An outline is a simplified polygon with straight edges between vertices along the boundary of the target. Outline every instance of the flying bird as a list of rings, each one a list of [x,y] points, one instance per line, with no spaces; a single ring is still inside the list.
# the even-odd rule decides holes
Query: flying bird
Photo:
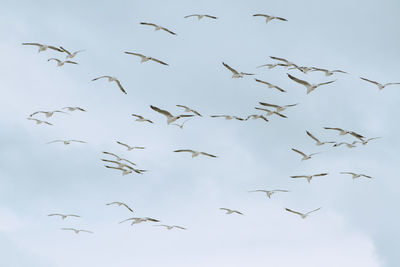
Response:
[[[47,45],[36,43],[22,43],[22,45],[28,45],[37,46],[38,48],[38,53],[42,52],[43,51],[47,51],[45,50],[50,49],[60,52],[64,52],[63,50],[54,46]]]
[[[115,205],[115,204],[119,206],[123,206],[129,210],[129,211],[134,212],[128,205],[122,202],[121,202],[115,201],[117,202],[112,202],[105,205]]]
[[[127,93],[122,86],[120,82],[117,78],[109,76],[102,76],[92,79],[92,81],[96,81],[96,80],[104,78],[107,78],[109,82],[115,82],[118,86],[121,91],[125,94],[127,94]]]
[[[192,158],[196,157],[200,155],[203,155],[211,157],[216,158],[217,156],[203,152],[196,151],[189,149],[179,149],[181,150],[176,150],[172,152],[188,152],[192,154]]]
[[[138,118],[134,121],[142,122],[146,122],[153,123],[151,120],[147,119],[146,120],[143,116],[135,114],[131,114],[131,116]]]
[[[155,106],[150,105],[150,108],[159,113],[165,116],[166,116],[168,125],[172,123],[181,118],[186,117],[192,117],[195,115],[182,115],[174,116],[169,112],[165,110],[159,108]]]
[[[220,208],[220,210],[223,210],[227,212],[224,214],[231,214],[235,213],[241,215],[243,215],[243,213],[239,212],[239,211],[226,208]]]
[[[332,143],[336,143],[333,141],[328,141],[322,142],[313,135],[308,131],[306,131],[307,135],[315,141],[317,146],[323,146],[321,145]]]
[[[205,17],[213,19],[217,19],[217,17],[204,14],[191,14],[193,15],[188,15],[183,18],[195,17],[199,18],[197,19],[200,20]]]
[[[130,151],[134,149],[145,149],[145,147],[131,146],[121,142],[117,141],[116,141],[118,144],[123,146],[127,148],[127,151]]]
[[[122,223],[128,221],[132,221],[131,225],[136,224],[138,224],[144,222],[160,222],[159,220],[148,217],[142,217],[144,218],[136,217],[131,217],[133,218],[129,218],[118,223]]]
[[[182,122],[182,124],[173,123],[172,125],[178,126],[180,129],[183,129],[184,124],[188,121],[192,119],[189,119],[191,118],[187,119],[186,120]]]
[[[328,175],[328,173],[321,173],[319,174],[310,175],[306,175],[290,176],[290,177],[295,179],[299,178],[303,178],[307,179],[307,182],[310,183],[313,177],[319,177]]]
[[[368,178],[370,179],[373,177],[363,174],[358,174],[351,172],[339,172],[342,174],[348,174],[352,175],[352,179],[356,179],[362,177]]]
[[[286,91],[278,86],[272,84],[268,82],[260,80],[255,78],[255,81],[260,83],[265,84],[270,88],[272,88],[276,89],[281,92],[286,92]]]
[[[316,84],[311,84],[306,81],[299,79],[287,73],[288,77],[292,80],[300,84],[301,84],[307,88],[307,94],[308,94],[314,90],[318,87],[320,86],[329,84],[335,82],[335,80],[334,80],[327,82]]]
[[[284,118],[287,118],[287,116],[276,111],[273,111],[266,108],[263,108],[255,107],[255,109],[265,111],[267,113],[266,116],[270,116],[274,114]]]
[[[272,20],[277,19],[275,20],[287,21],[287,19],[280,17],[272,16],[264,14],[255,14],[252,16],[257,17],[257,16],[261,17],[265,17],[266,21],[266,23],[267,23]]]
[[[233,73],[232,78],[242,78],[246,75],[253,75],[255,74],[249,73],[239,72],[231,67],[227,64],[223,62],[222,63],[224,67],[225,67]]]
[[[262,115],[253,114],[253,115],[246,116],[248,117],[244,120],[247,120],[251,118],[252,119],[261,119],[267,122],[269,122],[269,120]]]
[[[298,105],[298,103],[294,104],[291,104],[282,106],[274,104],[271,104],[263,102],[259,102],[260,105],[271,107],[275,108],[277,112],[280,112],[285,110],[290,107],[292,107]]]
[[[136,166],[136,164],[126,159],[122,158],[115,154],[110,152],[103,151],[102,153],[108,155],[113,156],[115,157],[117,161],[124,161],[134,166]]]
[[[173,230],[171,229],[175,228],[183,230],[186,230],[186,228],[180,226],[172,225],[173,226],[167,225],[162,224],[160,225],[152,225],[155,226],[160,227],[164,227],[168,230]]]
[[[68,109],[68,111],[72,112],[78,110],[84,112],[86,112],[86,110],[82,108],[78,107],[65,107],[61,109]]]
[[[381,138],[382,137],[372,137],[374,138],[370,138],[366,140],[359,139],[361,140],[359,141],[354,141],[357,143],[362,143],[360,144],[365,145],[369,142],[373,140]]]
[[[32,117],[37,114],[41,114],[39,113],[45,114],[46,118],[52,117],[55,113],[57,113],[70,114],[68,113],[63,111],[57,110],[53,111],[37,111],[29,115],[31,117]]]
[[[123,168],[124,167],[116,167],[112,166],[104,165],[106,168],[120,170],[122,172],[122,176],[124,176],[132,173],[132,170],[128,170]]]
[[[164,27],[154,24],[155,23],[140,22],[141,25],[151,26],[154,27],[155,31],[162,30],[167,32],[173,35],[177,35],[177,34]]]
[[[62,220],[64,220],[68,217],[75,217],[79,218],[80,217],[79,215],[71,214],[48,214],[48,216],[60,216]]]
[[[277,192],[291,192],[287,190],[276,189],[274,190],[253,190],[248,192],[260,192],[265,193],[268,198],[270,199],[272,195],[276,193]]]
[[[132,55],[137,56],[141,58],[141,63],[149,61],[153,61],[158,63],[164,65],[168,66],[168,64],[162,61],[155,58],[150,57],[142,55],[142,54],[130,52],[123,52],[130,55]]]
[[[293,66],[297,66],[297,65],[290,61],[287,60],[287,59],[271,56],[270,57],[271,59],[276,60],[284,63],[281,63],[283,67],[284,66],[289,67]]]
[[[40,120],[33,118],[29,117],[28,119],[27,117],[27,120],[31,120],[36,122],[36,124],[41,124],[54,125],[46,121]]]
[[[336,143],[332,146],[335,147],[337,147],[342,145],[346,145],[347,148],[353,148],[357,146],[355,145],[357,142],[358,141],[354,141],[351,143],[344,142]]]
[[[63,143],[64,145],[68,145],[72,143],[73,142],[82,143],[86,143],[85,141],[75,140],[56,140],[52,141],[45,144],[49,144],[59,142]]]
[[[191,112],[198,116],[202,117],[202,115],[198,112],[195,110],[183,105],[175,105],[178,107],[184,108],[184,112]]]
[[[317,211],[321,209],[321,208],[321,207],[314,210],[310,211],[306,213],[302,213],[286,208],[284,209],[287,211],[301,216],[302,219],[304,219],[310,215],[308,214],[310,214]]]
[[[336,73],[339,73],[348,74],[347,72],[340,70],[333,70],[331,71],[326,69],[318,68],[313,67],[311,71],[313,72],[317,71],[324,72],[325,74],[325,76],[330,76]]]
[[[61,230],[70,230],[75,232],[75,234],[78,234],[80,232],[93,233],[93,232],[86,230],[81,229],[69,228],[61,228]]]
[[[308,155],[296,149],[292,148],[292,152],[293,151],[301,155],[302,157],[301,161],[302,159],[302,161],[311,159],[313,155],[319,154],[319,152],[317,153],[313,153]]]
[[[80,50],[73,52],[72,53],[61,46],[60,45],[60,49],[67,54],[66,58],[69,59],[74,58],[77,54],[82,52],[86,50]]]
[[[362,80],[375,84],[378,88],[380,90],[384,89],[386,86],[395,85],[400,85],[400,83],[388,83],[382,84],[375,81],[370,80],[365,78],[360,77]]]
[[[363,141],[364,136],[361,135],[353,131],[345,130],[340,128],[324,127],[324,129],[329,130],[334,130],[339,132],[339,135],[344,135],[349,134],[358,139],[362,141]]]
[[[56,58],[51,58],[46,61],[52,61],[52,60],[57,62],[57,66],[60,67],[64,65],[65,63],[72,64],[79,64],[76,62],[67,60],[63,61],[60,60]]]

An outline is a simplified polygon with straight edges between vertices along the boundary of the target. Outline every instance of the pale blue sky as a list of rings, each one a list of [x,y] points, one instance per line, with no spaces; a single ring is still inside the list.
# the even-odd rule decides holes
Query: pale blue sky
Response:
[[[60,267],[109,266],[263,266],[267,263],[278,267],[295,266],[392,266],[396,264],[400,237],[397,223],[398,183],[399,112],[400,88],[393,86],[379,92],[376,86],[360,80],[360,76],[383,82],[399,82],[399,3],[395,1],[243,1],[68,1],[3,1],[0,11],[1,53],[0,69],[2,98],[0,128],[0,246],[4,266]],[[302,74],[297,71],[289,71],[295,76],[312,82],[337,81],[306,95],[305,88],[288,79],[285,69],[255,69],[259,65],[272,62],[268,56],[285,57],[300,65],[345,70],[351,75],[337,75],[327,78],[321,73]],[[324,140],[354,140],[321,129],[325,126],[340,127],[362,133],[368,137],[380,136],[384,137],[356,149],[319,147],[305,134],[306,129]],[[242,116],[258,113],[253,109],[259,101],[281,104],[300,104],[284,112],[289,119],[272,118],[268,124],[259,120],[243,122],[208,118],[215,113]],[[104,206],[110,201],[123,201],[132,206],[137,216],[156,217],[164,223],[186,226],[188,231],[169,231],[146,224],[133,226],[117,223],[131,215],[121,208]],[[149,172],[143,175],[123,176],[102,166],[101,151],[111,151],[131,159]],[[148,105],[155,105],[177,114],[182,111],[175,104],[189,105],[206,116],[188,121],[183,130],[166,124],[164,118],[150,109]],[[79,65],[67,65],[59,68],[47,58],[62,57],[58,52],[46,51],[38,54],[35,47],[22,46],[21,42],[36,42],[64,47],[70,50],[87,49],[75,58]],[[50,120],[55,126],[41,126],[25,119],[33,111],[58,109],[70,105],[86,108],[88,113],[57,114]],[[249,78],[231,80],[231,73],[222,66],[222,60],[240,71],[257,73],[256,77],[276,84],[287,90],[286,94],[273,91]],[[140,64],[138,58],[126,55],[123,51],[133,51],[158,58],[169,63],[168,67],[152,63]],[[117,76],[129,94],[124,96],[115,86],[104,81],[90,82],[101,74]],[[218,155],[217,159],[195,157],[171,152],[181,148],[191,148]],[[291,190],[286,194],[275,194],[271,200],[247,190],[281,188]],[[284,211],[285,206],[304,212],[321,206],[322,210],[305,220]],[[309,174],[329,171],[329,175],[310,182],[289,179],[290,175]],[[177,37],[138,24],[142,21],[157,23],[177,32]],[[49,140],[70,138],[85,140],[89,144],[45,145]],[[310,152],[324,152],[309,161],[301,162],[291,147]],[[264,13],[288,18],[288,22],[272,21],[267,26],[262,18],[251,17],[256,13]],[[340,175],[341,170],[370,174],[375,179],[351,181],[351,177]],[[146,146],[147,150],[127,152],[116,144],[116,140],[139,146]],[[45,216],[54,213],[79,213],[83,218],[62,220]],[[62,226],[94,230],[94,235],[75,234],[59,230]],[[191,13],[205,13],[217,16],[218,20],[183,19]],[[130,113],[140,114],[153,120],[153,125],[135,122]],[[224,215],[219,207],[228,207],[242,211],[246,216]]]

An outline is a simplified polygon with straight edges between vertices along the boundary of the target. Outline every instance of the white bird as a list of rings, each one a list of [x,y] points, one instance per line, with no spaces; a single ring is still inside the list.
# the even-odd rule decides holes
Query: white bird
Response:
[[[263,108],[255,107],[255,109],[265,111],[267,113],[266,116],[270,116],[274,114],[284,118],[287,118],[287,116],[276,111],[273,111],[266,108]]]
[[[335,147],[337,147],[342,145],[346,145],[347,148],[353,148],[357,146],[355,145],[357,142],[358,141],[354,141],[351,143],[344,142],[336,143],[332,146]]]
[[[132,173],[132,170],[128,170],[121,167],[118,167],[103,165],[107,168],[119,170],[122,172],[122,176],[124,176]]]
[[[146,120],[143,116],[135,114],[131,114],[131,116],[138,118],[134,121],[142,122],[146,122],[153,123],[151,120],[147,119]]]
[[[260,105],[271,107],[275,108],[277,112],[280,112],[285,110],[290,107],[292,107],[298,105],[298,103],[294,104],[291,104],[282,106],[274,104],[271,104],[263,102],[259,102]]]
[[[358,174],[351,172],[339,172],[342,174],[348,174],[352,175],[352,179],[356,179],[362,177],[368,178],[370,179],[373,177],[363,174]]]
[[[354,141],[357,143],[362,143],[360,144],[365,145],[369,142],[373,140],[381,138],[382,137],[372,137],[374,138],[370,138],[366,140],[359,139],[361,140],[359,141]]]
[[[184,112],[191,112],[198,116],[202,117],[202,115],[198,112],[195,110],[183,105],[177,105],[175,106],[180,107],[184,109]]]
[[[165,110],[159,108],[155,106],[150,105],[150,108],[159,113],[165,116],[166,116],[168,125],[172,123],[181,118],[186,117],[192,117],[195,115],[182,115],[174,116],[169,112]]]
[[[248,117],[244,120],[247,120],[251,118],[254,119],[261,119],[267,122],[269,122],[269,120],[265,117],[262,115],[255,114],[251,115],[247,116]]]
[[[71,214],[48,214],[48,216],[60,216],[62,220],[66,219],[68,217],[75,217],[79,218],[80,217],[79,215]]]
[[[386,86],[395,85],[400,85],[400,83],[388,83],[382,84],[375,81],[370,80],[365,78],[360,77],[362,80],[375,84],[378,88],[380,90],[384,89]]]
[[[183,129],[184,124],[188,121],[191,120],[190,118],[182,122],[182,124],[173,123],[172,125],[176,125],[177,126],[181,129]]]
[[[297,65],[290,61],[286,60],[287,59],[271,56],[270,57],[271,59],[276,60],[284,63],[280,63],[284,66],[289,67],[293,66],[297,66]]]
[[[49,125],[54,125],[50,123],[49,122],[40,120],[33,118],[29,117],[28,119],[27,117],[27,120],[31,120],[36,122],[36,124],[43,124],[41,123]]]
[[[328,141],[322,142],[313,135],[310,132],[306,131],[307,135],[315,141],[316,141],[316,145],[319,146],[323,146],[321,145],[332,143],[336,143],[333,141]]]
[[[116,202],[107,203],[106,205],[115,205],[115,204],[119,206],[123,206],[129,210],[129,211],[134,212],[128,205],[122,202],[120,202],[116,201]]]
[[[125,94],[127,94],[127,93],[122,86],[120,82],[117,78],[109,76],[102,76],[92,79],[92,81],[96,81],[96,80],[104,78],[107,78],[109,82],[115,82],[118,86],[121,91]]]
[[[45,117],[48,118],[52,117],[55,113],[61,113],[70,115],[69,114],[69,113],[63,111],[57,110],[53,111],[37,111],[29,115],[30,117],[34,117],[33,116],[40,113],[45,114]]]
[[[65,107],[61,109],[68,109],[68,111],[72,112],[78,110],[84,112],[86,112],[86,110],[82,108],[78,107]]]
[[[324,72],[325,74],[325,76],[330,76],[336,73],[339,73],[348,74],[347,72],[340,70],[333,70],[331,71],[326,69],[318,68],[313,67],[311,71],[313,72],[316,71]]]
[[[319,177],[328,175],[328,173],[319,173],[321,174],[308,175],[304,175],[290,176],[290,177],[295,179],[299,178],[303,178],[307,179],[307,182],[310,183],[313,177]]]
[[[239,212],[239,211],[226,208],[220,208],[220,210],[222,210],[226,211],[226,214],[231,214],[236,213],[240,215],[243,215],[243,213]]]
[[[63,143],[64,145],[68,145],[73,142],[83,143],[87,143],[85,141],[75,140],[56,140],[52,141],[45,144],[49,144],[59,142]]]
[[[329,130],[334,130],[339,132],[339,135],[344,135],[349,134],[358,139],[362,141],[363,141],[364,136],[361,135],[353,131],[345,130],[340,128],[324,127],[324,129]]]
[[[335,80],[334,80],[327,82],[316,84],[311,84],[306,81],[299,79],[287,73],[288,77],[292,80],[306,87],[307,89],[307,94],[308,94],[320,86],[329,84],[335,82]]]
[[[317,211],[321,209],[321,208],[321,207],[314,210],[310,211],[306,213],[303,213],[299,212],[286,208],[284,209],[287,211],[301,216],[302,219],[304,219],[312,213]]]
[[[217,19],[217,17],[204,14],[191,14],[193,15],[188,15],[183,18],[195,17],[199,18],[197,19],[200,20],[205,17],[213,19]]]
[[[266,19],[266,23],[268,23],[270,21],[275,19],[283,21],[287,21],[287,19],[280,17],[272,16],[264,14],[255,14],[252,16],[258,17],[256,16],[265,17]]]
[[[141,58],[141,63],[145,62],[150,61],[150,60],[158,63],[164,65],[168,66],[168,64],[162,61],[155,58],[150,57],[142,55],[142,54],[130,52],[123,52],[130,55],[132,55],[137,56]]]
[[[145,149],[145,147],[131,146],[121,142],[117,141],[116,141],[118,144],[123,146],[127,148],[127,151],[130,151],[134,149]]]
[[[177,35],[177,34],[164,27],[154,24],[155,23],[140,22],[141,25],[151,26],[154,27],[155,31],[162,30],[167,32],[173,35]]]
[[[186,230],[186,228],[180,226],[172,225],[173,226],[167,225],[162,224],[160,225],[152,225],[155,226],[160,227],[164,227],[168,230],[173,230],[171,229],[175,228],[183,230]]]
[[[46,61],[51,61],[53,60],[57,62],[57,66],[60,67],[64,65],[65,63],[72,64],[79,64],[76,62],[67,60],[63,61],[60,60],[56,58],[51,58]]]
[[[188,152],[192,154],[192,158],[196,157],[200,155],[203,155],[216,158],[217,156],[203,152],[196,151],[189,149],[179,149],[181,150],[176,150],[172,152]]]
[[[253,190],[248,192],[261,192],[266,194],[266,195],[270,200],[271,196],[271,195],[275,194],[277,192],[291,192],[287,190],[276,189],[274,190]]]
[[[302,161],[311,159],[313,155],[319,154],[319,152],[317,153],[313,153],[308,155],[296,149],[292,148],[292,152],[293,151],[301,155],[302,157],[301,161],[302,159]]]
[[[239,72],[231,67],[227,64],[223,62],[222,63],[224,67],[225,67],[233,73],[232,78],[242,78],[246,75],[253,75],[255,74],[249,73]]]
[[[38,53],[42,52],[43,51],[47,51],[45,50],[50,49],[60,52],[64,52],[63,50],[54,46],[52,46],[36,43],[22,43],[22,45],[28,45],[37,46],[38,48]]]
[[[159,220],[148,217],[142,217],[144,218],[136,217],[131,217],[133,218],[129,218],[118,223],[122,223],[128,221],[132,221],[131,225],[136,224],[138,224],[144,222],[160,222]]]
[[[75,232],[75,234],[78,234],[79,232],[94,233],[91,231],[81,229],[69,228],[61,228],[61,230],[70,230]]]
[[[62,51],[68,54],[67,55],[66,58],[69,59],[69,58],[73,58],[79,53],[84,51],[86,50],[80,50],[73,52],[72,53],[67,50],[61,46],[60,45],[60,49],[64,50]]]
[[[278,86],[272,84],[268,82],[260,80],[255,78],[255,81],[260,83],[265,84],[270,88],[272,88],[276,89],[281,92],[286,92],[286,91]]]

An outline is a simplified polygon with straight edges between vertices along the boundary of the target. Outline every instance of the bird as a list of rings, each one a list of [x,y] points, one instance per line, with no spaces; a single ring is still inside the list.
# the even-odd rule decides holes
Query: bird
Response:
[[[362,177],[368,178],[370,179],[373,177],[363,174],[358,174],[351,172],[339,172],[342,174],[348,174],[352,175],[352,179],[356,179]]]
[[[316,141],[316,145],[319,146],[323,146],[321,145],[332,143],[336,143],[333,141],[328,141],[322,142],[313,135],[308,131],[306,131],[307,135],[315,141]]]
[[[304,175],[290,176],[290,177],[295,179],[299,178],[303,178],[307,179],[307,182],[310,183],[313,177],[319,177],[328,175],[328,173],[319,173],[321,174],[308,175]]]
[[[297,66],[297,65],[290,61],[289,61],[286,59],[278,57],[270,56],[271,59],[276,60],[284,63],[281,63],[283,67],[284,66],[289,67],[293,66]]]
[[[142,122],[146,122],[153,123],[151,120],[147,119],[146,120],[143,116],[135,114],[131,114],[131,116],[138,118],[134,121]]]
[[[225,67],[233,73],[232,78],[242,78],[246,75],[255,75],[251,73],[247,73],[241,72],[240,73],[231,67],[227,64],[223,62],[222,63],[224,67]]]
[[[130,52],[123,52],[130,55],[132,55],[137,56],[141,58],[141,63],[149,61],[153,61],[158,63],[164,65],[168,66],[168,64],[162,61],[155,58],[150,57],[142,55],[142,54]]]
[[[199,18],[197,19],[200,20],[205,17],[213,19],[217,19],[217,17],[209,15],[203,14],[191,14],[193,15],[188,15],[183,18],[195,17]]]
[[[196,151],[189,149],[179,149],[181,150],[176,150],[172,152],[188,152],[192,154],[192,158],[199,156],[199,155],[203,155],[215,158],[218,156],[216,156],[208,153]]]
[[[363,141],[364,136],[353,131],[345,130],[340,128],[324,127],[324,129],[329,130],[334,130],[339,132],[339,135],[344,135],[349,134],[358,139],[362,141]]]
[[[381,138],[382,137],[372,137],[374,138],[370,138],[366,140],[362,140],[362,139],[359,141],[354,141],[357,143],[362,143],[360,144],[365,145],[369,142],[373,140]]]
[[[266,23],[267,23],[272,20],[275,19],[283,21],[287,21],[287,19],[280,17],[272,16],[264,14],[255,14],[252,16],[257,17],[257,16],[264,17],[266,18]]]
[[[28,45],[37,46],[38,48],[38,53],[42,52],[43,51],[47,51],[45,50],[50,49],[60,52],[64,52],[63,50],[54,46],[46,45],[38,43],[22,43],[22,45]]]
[[[191,112],[198,116],[202,117],[202,115],[198,112],[195,110],[183,105],[175,105],[178,107],[184,108],[184,111],[187,112]]]
[[[271,104],[263,102],[259,102],[260,105],[271,107],[275,108],[277,112],[280,112],[285,110],[290,107],[292,107],[298,105],[298,103],[294,104],[290,104],[282,106],[274,104]]]
[[[165,110],[164,110],[152,105],[150,105],[150,108],[159,113],[165,116],[166,116],[168,125],[172,123],[181,118],[186,117],[192,117],[195,115],[182,115],[174,116],[169,112]]]
[[[230,120],[235,119],[240,121],[244,121],[245,119],[239,117],[228,115],[212,115],[209,117],[216,118],[222,117],[226,119],[224,120]]]
[[[155,24],[154,23],[140,22],[141,25],[151,26],[154,27],[155,31],[162,30],[167,32],[173,35],[178,35],[174,32],[173,32],[166,28]]]
[[[239,211],[226,208],[220,208],[220,210],[222,210],[226,211],[226,214],[231,214],[236,213],[240,215],[243,215],[243,213],[239,212]]]
[[[266,116],[270,116],[274,114],[284,118],[287,118],[287,116],[276,111],[273,111],[266,108],[263,108],[255,107],[255,109],[265,111],[267,113]]]
[[[292,152],[293,151],[301,155],[302,155],[302,159],[301,159],[302,161],[311,159],[313,155],[319,154],[319,152],[317,153],[313,153],[308,155],[296,149],[292,148]]]
[[[49,214],[46,216],[60,216],[62,220],[64,220],[68,217],[75,217],[79,218],[80,217],[79,215],[71,214]]]
[[[124,161],[134,166],[136,166],[136,164],[126,159],[122,158],[115,154],[110,152],[103,151],[102,153],[108,155],[114,156],[115,157],[117,161]]]
[[[56,58],[51,58],[46,61],[51,61],[53,60],[57,62],[57,66],[60,67],[64,65],[65,63],[72,64],[79,64],[76,62],[67,60],[63,61],[60,60]]]
[[[348,74],[347,72],[340,70],[334,70],[330,71],[326,69],[312,67],[312,71],[311,69],[312,72],[318,71],[326,73],[325,74],[325,76],[330,76],[334,74],[335,73],[339,73]]]
[[[284,209],[287,211],[301,216],[302,219],[304,219],[310,215],[308,214],[310,214],[317,211],[321,209],[321,208],[321,207],[314,210],[310,211],[306,213],[302,213],[286,208]]]
[[[273,190],[253,190],[248,192],[262,192],[266,194],[266,195],[270,200],[271,196],[271,195],[275,194],[277,192],[291,192],[287,190],[275,189]]]
[[[87,143],[85,141],[75,140],[53,140],[55,141],[51,141],[45,144],[49,144],[59,142],[63,143],[64,145],[68,145],[73,142],[83,143]]]
[[[265,67],[269,67],[267,68],[272,69],[278,66],[286,66],[284,67],[288,66],[286,64],[278,63],[272,63],[274,64],[269,63],[268,64],[264,64],[257,67],[258,68]]]
[[[134,149],[145,149],[145,147],[131,146],[121,142],[117,141],[116,141],[118,144],[123,146],[127,148],[127,151],[130,151]]]
[[[308,94],[314,90],[318,87],[320,86],[329,84],[335,82],[335,80],[330,81],[322,83],[316,84],[311,84],[306,81],[299,79],[287,73],[288,77],[292,80],[300,84],[304,85],[307,89],[307,94]]]
[[[78,234],[79,232],[94,233],[91,231],[81,229],[69,228],[61,228],[61,230],[70,230],[75,232],[75,234]]]
[[[335,147],[337,147],[342,145],[346,145],[347,148],[353,148],[357,146],[355,145],[357,142],[358,141],[354,141],[351,143],[344,142],[336,143],[332,146]]]
[[[106,205],[115,205],[115,204],[119,206],[123,206],[129,210],[129,211],[134,212],[128,205],[122,202],[120,202],[116,201],[116,202],[107,203]]]
[[[131,217],[133,218],[129,218],[118,223],[122,223],[128,221],[132,221],[131,225],[140,223],[145,222],[161,222],[157,219],[155,219],[148,217],[142,217],[144,218],[136,217]]]
[[[115,164],[118,165],[119,168],[124,168],[131,167],[125,163],[121,162],[122,161],[117,161],[105,159],[101,159],[102,161]],[[130,165],[137,166],[135,165],[137,164],[133,163]]]
[[[262,115],[253,114],[253,115],[246,116],[248,117],[244,120],[247,120],[251,118],[254,119],[261,119],[267,122],[270,121]]]
[[[276,89],[281,92],[286,92],[286,91],[278,86],[272,84],[268,82],[260,80],[255,78],[255,81],[260,83],[268,85],[269,88],[273,88]]]
[[[79,53],[84,51],[86,50],[80,50],[73,52],[72,53],[67,50],[61,46],[60,45],[60,49],[64,51],[63,52],[67,53],[67,54],[66,58],[68,59],[73,58]]]
[[[386,86],[395,85],[400,85],[400,83],[388,83],[382,84],[375,81],[370,80],[362,77],[360,77],[362,80],[375,84],[378,88],[380,90],[384,89]]]
[[[29,118],[26,119],[28,120],[32,120],[36,122],[36,124],[41,124],[54,125],[46,121],[40,120],[33,118],[29,117]]]
[[[86,112],[86,110],[82,108],[78,107],[65,107],[61,109],[66,109],[71,112],[78,110],[84,112]]]
[[[183,230],[186,230],[186,228],[179,226],[174,225],[170,226],[170,225],[161,224],[159,225],[152,225],[155,226],[160,227],[164,227],[168,230],[173,230],[171,229],[175,228]]]
[[[29,115],[29,117],[33,117],[34,115],[42,113],[43,114],[45,114],[45,117],[48,118],[52,117],[55,113],[57,113],[70,114],[68,113],[63,111],[57,110],[53,110],[55,111],[37,111]]]
[[[184,124],[191,119],[189,118],[190,119],[186,119],[186,120],[182,122],[182,124],[173,123],[172,125],[178,126],[180,129],[183,129]]]
[[[104,78],[107,78],[109,82],[115,82],[118,86],[121,91],[125,94],[127,94],[127,93],[122,86],[120,82],[117,78],[109,76],[102,76],[92,79],[92,81],[96,81],[96,80]]]
[[[122,175],[124,176],[132,173],[132,170],[128,170],[121,167],[116,167],[112,166],[104,165],[106,168],[119,170],[122,171]]]

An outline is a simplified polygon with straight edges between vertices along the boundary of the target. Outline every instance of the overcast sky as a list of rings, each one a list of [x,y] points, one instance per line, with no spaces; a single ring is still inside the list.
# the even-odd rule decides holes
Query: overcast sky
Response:
[[[203,266],[240,266],[375,267],[394,266],[398,261],[399,234],[398,153],[400,86],[390,86],[381,91],[374,85],[361,80],[359,76],[381,82],[399,82],[400,34],[399,1],[312,1],[279,0],[267,1],[177,1],[11,1],[5,0],[0,9],[1,54],[0,187],[0,249],[4,266],[58,267]],[[254,109],[259,101],[277,104],[300,104],[283,112],[289,118],[271,117],[268,123],[262,120],[231,121],[208,116],[223,114],[245,117],[251,114],[263,114]],[[383,137],[357,148],[318,146],[306,134],[306,129],[322,140],[353,142],[355,138],[322,129],[327,126],[351,130],[368,137]],[[274,62],[269,56],[284,57],[299,65],[343,70],[349,73],[326,77],[322,72],[302,73],[296,70],[255,68],[260,65]],[[109,151],[130,159],[148,173],[123,176],[119,171],[106,169],[101,161],[103,151]],[[176,114],[184,114],[175,104],[191,106],[204,116],[188,120],[183,129],[166,124],[165,117],[151,110],[149,105],[154,105]],[[59,68],[50,58],[65,59],[65,54],[50,50],[38,53],[35,46],[21,46],[22,42],[35,42],[63,47],[72,51],[86,49],[73,59],[78,65],[67,64]],[[38,125],[26,118],[35,111],[60,109],[67,106],[80,106],[88,111],[55,115],[47,120],[54,126]],[[149,223],[134,225],[119,222],[132,216],[156,218],[167,224],[184,226],[187,230],[167,230]],[[232,73],[222,66],[223,61],[240,71],[254,73],[256,78],[276,84],[288,91],[282,93],[254,81],[254,77],[231,79]],[[312,83],[336,80],[333,84],[322,86],[307,96],[305,87],[288,79],[286,72]],[[167,62],[169,66],[149,62],[141,64],[139,58],[127,55],[123,51],[142,53]],[[90,80],[103,74],[118,77],[128,94],[124,95],[113,82]],[[290,189],[290,193],[276,193],[269,200],[262,193],[248,193],[249,189]],[[219,156],[190,158],[190,154],[172,152],[184,148],[203,151]],[[141,25],[142,21],[156,23],[176,32],[176,36]],[[252,17],[256,12],[287,18],[287,22],[275,20],[267,24],[262,17]],[[292,175],[314,174],[322,172],[330,174],[313,180],[291,179]],[[292,147],[308,153],[321,152],[312,159],[302,162]],[[66,146],[60,143],[45,144],[55,139],[77,139],[87,141]],[[304,212],[323,207],[304,220],[283,208]],[[353,180],[342,171],[365,173],[374,178]],[[217,15],[217,20],[182,17],[195,13]],[[133,214],[122,207],[104,205],[113,201],[122,201],[133,207]],[[147,149],[127,152],[116,140]],[[62,231],[63,226],[91,230],[93,234]],[[151,119],[155,124],[135,122],[132,112]],[[51,213],[79,214],[82,218],[47,217]],[[221,207],[236,209],[245,215],[225,215]],[[45,119],[42,113],[35,118]]]

